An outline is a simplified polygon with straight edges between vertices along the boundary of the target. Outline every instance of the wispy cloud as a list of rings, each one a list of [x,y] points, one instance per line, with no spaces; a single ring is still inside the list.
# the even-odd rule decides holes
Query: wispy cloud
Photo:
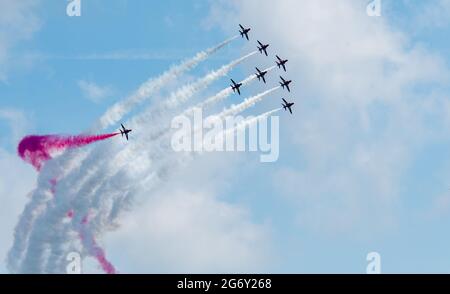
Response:
[[[39,52],[26,52],[23,56],[30,60],[63,60],[76,61],[80,60],[87,61],[101,61],[105,60],[112,61],[139,61],[166,60],[170,61],[183,59],[190,54],[195,54],[194,50],[190,53],[188,47],[184,50],[177,50],[173,49],[162,52],[133,49],[127,49],[114,51],[82,53],[69,55],[63,54]],[[212,56],[211,59],[222,60],[227,60],[239,53],[230,51],[219,56]]]
[[[101,86],[91,81],[82,80],[78,80],[78,85],[84,96],[93,102],[98,103],[102,102],[105,98],[109,97],[114,94],[114,90],[109,86]]]

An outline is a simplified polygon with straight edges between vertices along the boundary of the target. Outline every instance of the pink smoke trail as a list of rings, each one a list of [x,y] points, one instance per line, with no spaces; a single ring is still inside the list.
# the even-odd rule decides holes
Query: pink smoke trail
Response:
[[[106,255],[104,251],[97,243],[94,237],[85,228],[89,221],[89,216],[87,215],[81,220],[81,225],[83,225],[79,234],[79,236],[84,245],[88,250],[91,255],[97,260],[103,270],[107,274],[116,274],[117,272],[115,268],[111,262],[107,260]]]
[[[107,134],[90,136],[86,135],[70,136],[49,135],[39,136],[32,135],[23,138],[18,146],[18,154],[23,160],[31,164],[39,171],[45,161],[52,159],[52,153],[70,148],[75,148],[80,147],[99,141],[114,137],[120,133],[113,133],[111,134]]]
[[[116,274],[116,270],[112,264],[106,258],[104,251],[101,247],[97,245],[95,240],[93,237],[91,241],[92,242],[92,246],[94,255],[97,260],[106,274]]]
[[[67,212],[67,217],[71,219],[74,217],[74,211],[75,210],[71,209]]]

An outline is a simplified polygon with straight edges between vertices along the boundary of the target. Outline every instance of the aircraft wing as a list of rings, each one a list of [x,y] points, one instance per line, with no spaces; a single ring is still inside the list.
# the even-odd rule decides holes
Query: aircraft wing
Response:
[[[289,110],[291,114],[293,114],[290,106],[289,109]]]
[[[286,82],[282,76],[280,76],[280,78],[283,82],[284,84]]]
[[[257,41],[260,46],[263,47],[263,44],[259,41]]]
[[[288,86],[286,83],[286,87],[288,91],[289,93],[290,91],[289,84]]]
[[[238,94],[241,95],[241,93],[239,87],[237,89]]]
[[[264,75],[263,77],[262,75],[262,79],[265,84],[266,82]]]
[[[247,40],[249,41],[249,37],[248,34],[245,34]]]
[[[282,99],[283,101],[287,106],[288,102],[283,98]]]
[[[236,85],[236,83],[232,78],[231,81],[232,82],[235,87]]]
[[[285,72],[286,70],[285,64],[282,64],[282,66],[284,70]]]
[[[128,142],[129,136],[128,138],[128,133],[125,134],[127,140]]]
[[[240,27],[244,32],[245,28],[240,24],[239,25]]]

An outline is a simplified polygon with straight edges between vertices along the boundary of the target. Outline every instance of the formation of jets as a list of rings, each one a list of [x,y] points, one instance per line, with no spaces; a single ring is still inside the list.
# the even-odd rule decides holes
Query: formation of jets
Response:
[[[256,68],[256,77],[260,81],[262,80],[265,85],[266,81],[265,77],[268,72],[268,70],[261,71],[258,67],[254,67]],[[288,61],[287,59],[283,59],[277,55],[276,56],[277,60],[275,62],[279,69],[283,68],[284,72],[286,72],[286,64]],[[246,38],[249,42],[249,33],[251,30],[251,28],[246,28],[240,24],[239,25],[240,29],[239,32],[242,38]],[[264,44],[257,40],[258,45],[257,48],[261,54],[268,56],[267,48],[271,45],[269,44]],[[232,84],[230,85],[234,93],[241,95],[240,87],[244,84],[242,82],[236,83],[232,78],[231,80]],[[292,115],[292,106],[296,103],[288,102],[282,97],[282,106],[285,111],[289,111]],[[286,88],[289,93],[290,91],[289,85],[292,83],[292,80],[285,80],[281,75],[280,77],[281,81],[279,82],[281,87],[284,89]],[[129,133],[133,131],[130,129],[126,129],[122,123],[121,125],[120,132],[122,137],[125,136],[127,141],[129,140]]]
[[[276,54],[276,64],[279,69],[283,69],[286,73],[286,64],[288,61],[288,59],[283,59]],[[266,84],[266,79],[265,77],[268,72],[268,70],[261,71],[257,66],[256,69],[256,78]],[[247,38],[245,39],[250,40],[249,35],[251,28],[245,28],[243,25],[239,24],[240,29],[239,32],[242,38]],[[267,48],[271,45],[269,44],[264,44],[258,40],[257,41],[258,45],[257,48],[260,53],[268,56]],[[290,88],[289,86],[292,82],[292,80],[287,80],[281,76],[280,77],[281,81],[279,83],[282,88],[290,92]],[[230,85],[234,93],[238,92],[237,93],[241,95],[240,87],[242,86],[242,83],[236,83],[232,78],[231,80],[232,84]],[[292,115],[292,107],[295,103],[288,102],[282,97],[282,105],[285,111],[289,110]]]

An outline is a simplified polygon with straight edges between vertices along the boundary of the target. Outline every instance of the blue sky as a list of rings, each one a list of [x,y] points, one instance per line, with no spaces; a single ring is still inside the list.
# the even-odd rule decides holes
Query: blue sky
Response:
[[[273,64],[273,53],[290,59],[287,76],[294,80],[294,90],[290,96],[296,103],[296,115],[291,117],[281,114],[280,157],[276,163],[260,164],[258,154],[208,154],[176,172],[152,194],[148,203],[125,216],[122,229],[104,235],[103,244],[109,258],[124,272],[225,272],[242,271],[299,273],[365,273],[367,252],[376,251],[382,255],[382,272],[450,272],[450,239],[446,234],[450,218],[449,102],[450,26],[450,2],[437,0],[425,2],[384,0],[382,17],[372,19],[364,13],[368,1],[323,1],[321,8],[312,1],[280,1],[275,9],[270,1],[180,1],[113,0],[109,1],[82,0],[82,16],[69,18],[65,12],[67,1],[46,1],[16,9],[23,14],[31,32],[0,22],[0,36],[10,43],[0,64],[5,69],[0,86],[1,161],[20,165],[14,172],[27,174],[26,188],[33,189],[36,176],[32,169],[14,158],[17,139],[13,134],[48,133],[75,134],[87,129],[114,103],[123,99],[150,77],[159,75],[173,65],[236,34],[238,22],[252,27],[252,42],[237,40],[161,92],[161,99],[181,85],[253,50],[255,37],[271,44],[271,59],[257,55],[233,70],[229,76],[244,79],[256,66],[263,68]],[[157,224],[166,207],[161,197],[164,193],[176,195],[168,216],[180,230],[187,228],[188,232],[175,231],[186,245],[182,252],[194,259],[172,260],[171,244],[177,240],[170,228],[151,229],[139,237],[134,224],[148,217]],[[22,198],[8,217],[14,220],[1,228],[1,255],[12,242],[12,227],[26,200],[23,189],[6,188],[8,171],[3,164],[0,191],[7,201],[16,201],[11,196]],[[183,212],[179,220],[176,209],[192,195],[199,195],[198,218]],[[245,114],[257,114],[277,107],[281,92],[277,92]],[[223,239],[230,247],[219,252],[225,255],[214,264],[212,254],[202,254],[201,248],[219,244]],[[130,246],[129,251],[144,252],[149,245],[154,251],[142,260],[132,254],[123,256],[121,250],[128,239],[144,244]],[[228,77],[223,77],[195,98],[200,100],[228,86]],[[96,100],[79,86],[82,81],[101,92]],[[253,95],[267,88],[255,82],[244,91]],[[216,109],[239,101],[242,97],[232,96]],[[269,73],[270,84],[282,72]],[[231,216],[220,217],[222,204]],[[22,186],[17,179],[11,185]],[[203,224],[211,219],[211,227]]]

